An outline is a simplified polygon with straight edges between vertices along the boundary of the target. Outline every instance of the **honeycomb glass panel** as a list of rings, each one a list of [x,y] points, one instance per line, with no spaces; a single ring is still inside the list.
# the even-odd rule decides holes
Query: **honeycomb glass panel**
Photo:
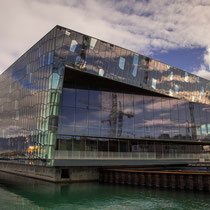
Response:
[[[121,57],[120,56],[119,63],[119,68],[122,70],[124,70],[125,64],[125,58]]]
[[[78,44],[76,40],[72,40],[71,44],[70,49],[71,52],[75,52],[76,48]]]
[[[97,40],[98,39],[92,38],[90,40],[90,49],[93,50],[96,44]]]
[[[133,69],[132,73],[133,77],[136,77],[137,73],[138,63],[138,57],[139,56],[135,55],[133,57]]]

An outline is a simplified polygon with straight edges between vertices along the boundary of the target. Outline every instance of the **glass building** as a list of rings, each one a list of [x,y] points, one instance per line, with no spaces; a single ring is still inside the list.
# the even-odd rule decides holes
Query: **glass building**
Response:
[[[67,166],[72,159],[89,159],[111,160],[140,159],[142,154],[152,154],[157,157],[172,156],[182,153],[196,154],[208,151],[210,140],[210,81],[142,55],[103,41],[60,26],[56,26],[6,70],[0,76],[0,147],[1,157],[9,156],[15,154],[31,160],[36,159],[42,160],[52,165],[57,164],[65,158]]]

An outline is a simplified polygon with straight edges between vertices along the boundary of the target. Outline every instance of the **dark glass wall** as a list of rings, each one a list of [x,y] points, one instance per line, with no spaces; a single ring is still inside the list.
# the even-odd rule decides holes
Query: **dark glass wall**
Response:
[[[63,88],[60,106],[60,116],[59,121],[58,134],[67,135],[80,135],[89,136],[112,137],[126,138],[133,139],[137,138],[150,139],[163,139],[186,140],[194,140],[198,141],[203,140],[210,140],[210,131],[209,127],[210,123],[210,110],[208,105],[189,102],[182,100],[164,97],[140,95],[123,92],[114,92],[113,90],[93,89],[84,89],[75,85],[71,88]]]

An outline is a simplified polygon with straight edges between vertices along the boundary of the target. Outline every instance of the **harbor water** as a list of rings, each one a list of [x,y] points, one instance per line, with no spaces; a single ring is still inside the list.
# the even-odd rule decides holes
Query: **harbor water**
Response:
[[[210,200],[209,198],[210,194],[206,192],[176,190],[162,189],[148,188],[137,186],[120,185],[92,183],[55,184],[53,183],[33,179],[0,172],[0,210],[21,209],[39,210],[50,209],[67,209],[65,210],[89,209],[93,210],[97,209],[112,209],[116,210],[131,209],[131,210],[136,209],[140,210],[147,209],[177,209],[179,210],[184,209],[188,210],[193,209],[197,210],[210,209]]]

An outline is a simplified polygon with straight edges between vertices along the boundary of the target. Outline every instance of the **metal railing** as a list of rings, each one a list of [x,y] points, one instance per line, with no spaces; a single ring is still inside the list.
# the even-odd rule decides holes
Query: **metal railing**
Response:
[[[165,160],[192,159],[196,159],[200,161],[203,161],[210,160],[210,154],[204,153],[165,153],[145,152],[111,152],[91,151],[56,151],[55,154],[55,159],[95,159],[114,160],[119,159],[124,160],[122,159],[129,160],[127,159],[134,160],[161,160],[159,159]]]

